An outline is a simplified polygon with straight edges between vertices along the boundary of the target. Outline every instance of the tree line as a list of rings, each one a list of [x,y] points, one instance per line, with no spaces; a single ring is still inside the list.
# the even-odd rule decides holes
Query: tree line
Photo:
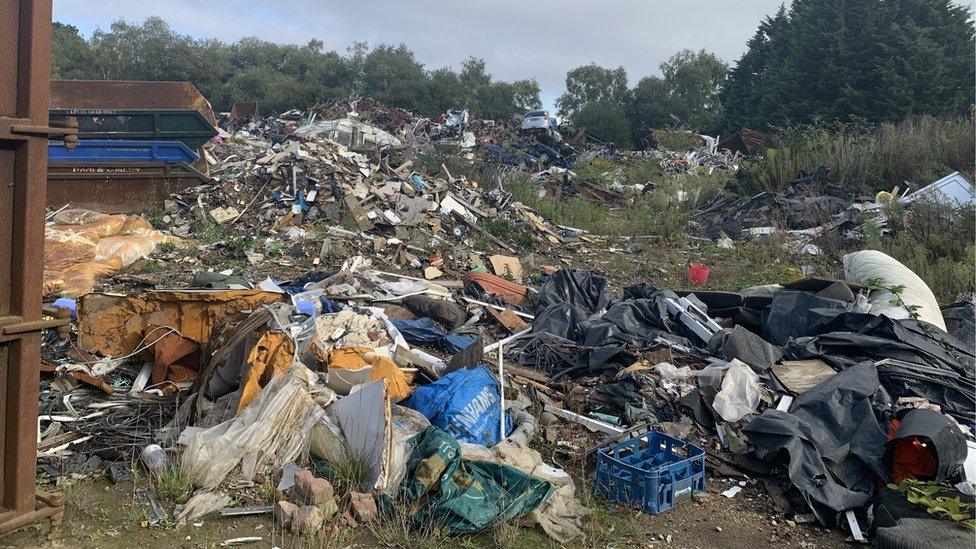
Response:
[[[233,102],[258,100],[262,112],[280,112],[294,108],[304,109],[316,103],[357,94],[428,116],[436,116],[453,107],[465,106],[483,118],[504,119],[541,106],[539,86],[535,80],[497,81],[487,72],[484,60],[472,57],[463,62],[459,72],[449,68],[428,70],[405,45],[379,45],[370,49],[365,43],[357,43],[343,54],[325,49],[321,40],[311,40],[306,45],[278,44],[251,37],[228,43],[213,39],[198,39],[174,32],[165,21],[157,17],[150,17],[138,25],[118,19],[108,30],[96,30],[88,40],[73,26],[54,22],[52,37],[52,77],[68,79],[141,80],[171,80],[192,82],[218,110],[228,110]]]
[[[746,127],[766,131],[798,124],[841,122],[880,123],[926,114],[942,116],[968,113],[976,101],[976,43],[970,9],[947,0],[795,0],[761,21],[744,54],[732,66],[708,51],[681,50],[660,65],[660,75],[642,77],[631,88],[626,70],[589,64],[569,70],[556,107],[575,126],[624,147],[640,146],[652,128],[673,127],[714,134]],[[303,46],[276,44],[249,37],[230,44],[177,34],[160,18],[149,18],[140,25],[119,21],[85,39],[73,26],[54,23],[51,75],[60,78],[190,80],[220,109],[227,109],[232,102],[257,99],[265,112],[288,110],[355,93],[431,117],[454,107],[466,107],[477,117],[503,120],[541,106],[539,85],[535,80],[497,81],[487,71],[484,60],[471,57],[459,69],[427,69],[405,45],[355,45],[343,54],[325,50],[322,41],[313,40]]]

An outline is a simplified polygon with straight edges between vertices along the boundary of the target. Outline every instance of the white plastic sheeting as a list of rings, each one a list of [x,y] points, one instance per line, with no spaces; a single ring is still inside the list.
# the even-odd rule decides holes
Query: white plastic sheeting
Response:
[[[756,411],[760,400],[760,387],[758,375],[746,364],[736,359],[731,361],[722,381],[722,389],[716,396],[713,403],[713,408],[725,421],[736,422],[748,414]]]
[[[866,284],[873,279],[882,279],[885,287],[904,286],[898,298],[908,307],[914,306],[919,319],[946,331],[946,325],[937,300],[927,284],[910,269],[895,259],[882,252],[874,250],[864,250],[845,255],[843,259],[845,278],[849,283]],[[894,319],[906,319],[912,316],[906,306],[891,303],[898,300],[894,294],[888,291],[873,292],[869,297],[871,314],[882,314]]]
[[[280,469],[308,451],[309,433],[313,426],[325,417],[325,413],[313,397],[312,387],[316,382],[315,374],[301,363],[295,363],[272,380],[244,410],[232,419],[205,430],[195,432],[188,436],[189,443],[182,456],[182,468],[194,481],[196,486],[213,490],[240,464],[243,480],[253,480],[256,473]]]

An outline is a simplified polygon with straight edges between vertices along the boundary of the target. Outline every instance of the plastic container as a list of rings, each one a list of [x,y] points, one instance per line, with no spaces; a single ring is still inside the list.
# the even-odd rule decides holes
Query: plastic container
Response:
[[[152,475],[157,475],[162,473],[171,468],[171,463],[168,456],[162,448],[156,444],[150,444],[145,447],[141,453],[140,458],[146,470]]]
[[[707,266],[695,263],[691,263],[689,270],[689,278],[692,283],[696,285],[703,285],[707,282],[710,270],[711,269]]]
[[[597,495],[618,503],[638,508],[649,514],[657,514],[673,507],[679,498],[689,497],[705,490],[705,453],[702,448],[659,432],[649,432],[642,437],[631,439],[598,450],[596,471],[593,482],[593,491]]]

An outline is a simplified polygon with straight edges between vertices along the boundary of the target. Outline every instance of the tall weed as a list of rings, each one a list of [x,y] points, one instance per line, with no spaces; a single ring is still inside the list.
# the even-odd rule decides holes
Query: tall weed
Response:
[[[763,156],[745,163],[739,185],[745,194],[776,190],[797,177],[800,171],[809,172],[824,164],[830,168],[828,179],[838,183],[870,187],[876,190],[888,190],[898,185],[904,190],[906,181],[917,189],[953,171],[959,171],[971,179],[976,161],[976,138],[974,132],[974,117],[970,116],[956,118],[912,117],[895,124],[884,124],[874,127],[858,125],[827,126],[821,125],[791,127],[780,133]]]

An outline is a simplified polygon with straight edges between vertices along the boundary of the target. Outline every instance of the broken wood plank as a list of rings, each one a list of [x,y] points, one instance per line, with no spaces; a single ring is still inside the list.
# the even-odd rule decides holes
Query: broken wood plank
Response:
[[[370,230],[374,227],[374,223],[370,220],[365,211],[355,197],[351,194],[346,194],[344,200],[357,225],[361,230],[366,231]]]

